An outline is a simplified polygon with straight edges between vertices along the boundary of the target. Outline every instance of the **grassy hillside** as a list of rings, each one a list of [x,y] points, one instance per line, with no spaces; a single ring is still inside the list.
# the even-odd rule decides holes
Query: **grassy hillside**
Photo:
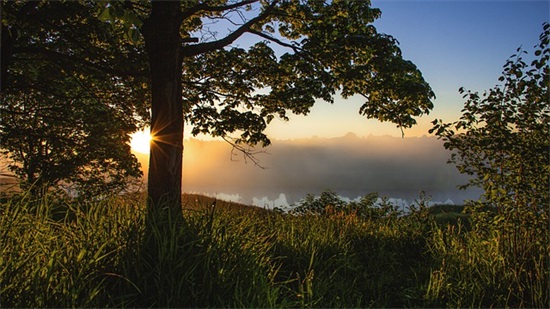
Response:
[[[182,195],[182,206],[184,210],[211,210],[212,208],[216,208],[236,210],[250,211],[269,212],[266,209],[254,206],[246,205],[241,203],[233,202],[222,200],[212,197],[198,194],[190,194],[186,193]]]
[[[116,197],[100,202],[78,204],[47,198],[35,202],[25,197],[0,204],[0,307],[320,307],[548,307],[548,248],[541,238],[537,244],[532,238],[524,237],[511,248],[505,235],[483,234],[463,229],[461,224],[448,225],[436,224],[434,216],[424,207],[407,216],[396,216],[390,212],[376,218],[363,218],[352,212],[330,211],[323,215],[299,215],[283,214],[216,200],[216,207],[211,207],[213,200],[204,196],[188,195],[184,197],[185,225],[167,240],[146,227],[144,221],[144,199],[138,196]],[[155,251],[144,245],[156,242]],[[521,256],[512,255],[510,249],[521,252]],[[519,266],[511,267],[513,262],[522,262]]]

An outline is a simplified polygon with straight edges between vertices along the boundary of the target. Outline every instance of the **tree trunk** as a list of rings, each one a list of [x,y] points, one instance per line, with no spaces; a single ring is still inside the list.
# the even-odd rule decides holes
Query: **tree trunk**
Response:
[[[148,183],[148,213],[156,218],[178,220],[182,217],[181,202],[181,190],[183,143],[183,113],[181,84],[182,62],[182,53],[181,37],[179,33],[181,22],[180,1],[153,1],[151,15],[144,23],[142,28],[149,60],[152,89],[152,107],[151,130],[153,138],[151,144]]]

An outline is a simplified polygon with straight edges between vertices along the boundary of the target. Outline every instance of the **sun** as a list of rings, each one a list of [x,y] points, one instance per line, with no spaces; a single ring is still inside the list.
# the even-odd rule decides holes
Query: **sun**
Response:
[[[149,154],[151,137],[149,130],[141,130],[131,134],[131,140],[130,145],[133,151],[144,154]]]

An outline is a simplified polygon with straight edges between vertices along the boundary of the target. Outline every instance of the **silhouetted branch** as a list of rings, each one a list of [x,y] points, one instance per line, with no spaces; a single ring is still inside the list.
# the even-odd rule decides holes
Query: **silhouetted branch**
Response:
[[[227,5],[215,6],[211,6],[205,3],[201,3],[190,8],[186,10],[182,13],[182,18],[187,18],[191,16],[200,11],[220,12],[237,8],[246,5],[254,3],[260,1],[258,0],[245,0],[247,1],[238,2],[233,4]]]
[[[280,45],[281,46],[286,47],[292,49],[295,53],[297,55],[301,57],[305,60],[313,63],[317,62],[316,60],[311,57],[300,47],[282,41],[278,39],[266,34],[262,32],[251,29],[250,28],[247,32],[251,33],[273,42]]]
[[[232,146],[231,155],[231,160],[234,160],[232,159],[235,153],[235,151],[241,152],[247,164],[249,159],[256,166],[262,169],[266,169],[267,168],[261,165],[259,159],[255,156],[262,153],[267,154],[268,154],[266,151],[262,150],[263,151],[259,151],[249,148],[245,147],[235,142],[233,138],[226,136],[222,136],[222,139],[230,145]]]
[[[198,55],[204,53],[220,49],[232,43],[236,40],[243,34],[249,30],[250,30],[252,26],[268,17],[273,9],[274,9],[278,1],[273,1],[262,13],[247,22],[224,38],[216,41],[184,46],[183,51],[183,56],[190,57]]]
[[[401,118],[402,117],[397,116],[398,122],[398,128],[400,129],[402,137],[403,139],[405,136],[404,130],[403,128],[403,124]],[[379,105],[380,108],[385,111],[389,113],[391,112],[389,109],[382,105]],[[369,100],[368,96],[365,94],[361,92],[362,93],[358,93],[366,99]]]
[[[217,12],[223,11],[230,10],[243,6],[254,3],[260,1],[258,0],[247,0],[245,1],[239,2],[232,4],[228,5],[216,6],[211,6],[204,4],[202,8],[201,9],[206,11]]]

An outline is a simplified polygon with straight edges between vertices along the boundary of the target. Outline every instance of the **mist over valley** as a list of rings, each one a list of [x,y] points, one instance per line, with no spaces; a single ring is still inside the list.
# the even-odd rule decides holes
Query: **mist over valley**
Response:
[[[200,193],[240,202],[270,207],[296,203],[308,193],[317,195],[327,189],[333,190],[341,196],[353,199],[376,191],[382,196],[405,200],[410,203],[419,197],[419,192],[423,190],[436,202],[461,204],[465,199],[477,199],[480,191],[471,189],[466,191],[457,189],[457,185],[465,184],[468,178],[458,173],[454,165],[446,163],[450,154],[435,137],[404,137],[376,136],[360,137],[350,133],[342,137],[334,138],[315,138],[284,140],[273,140],[269,147],[255,149],[266,152],[255,155],[263,169],[257,166],[226,142],[220,141],[193,139],[185,140],[184,147],[183,192]],[[146,175],[148,167],[148,156],[137,154]]]

